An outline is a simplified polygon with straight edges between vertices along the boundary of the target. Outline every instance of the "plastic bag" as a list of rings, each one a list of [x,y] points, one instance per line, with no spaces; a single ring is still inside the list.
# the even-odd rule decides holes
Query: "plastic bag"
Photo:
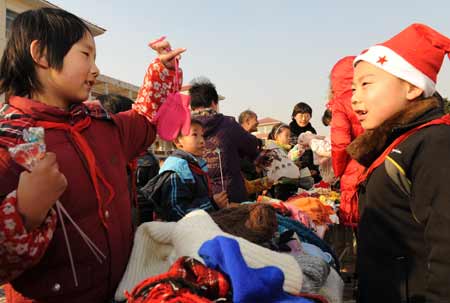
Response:
[[[325,182],[332,184],[336,181],[336,177],[335,177],[333,169],[332,164],[331,158],[322,158],[322,162],[320,159],[319,162],[319,167],[320,175],[322,176],[322,180]]]
[[[325,136],[317,135],[316,135],[309,131],[308,131],[299,135],[298,139],[298,143],[299,145],[304,147],[305,148],[311,148],[311,146],[310,145],[312,140],[315,139],[321,140],[325,139]]]
[[[44,137],[44,129],[41,127],[32,127],[23,131],[23,138],[25,143],[17,145],[8,149],[11,156],[14,161],[25,168],[30,172],[38,162],[45,156],[46,148]]]

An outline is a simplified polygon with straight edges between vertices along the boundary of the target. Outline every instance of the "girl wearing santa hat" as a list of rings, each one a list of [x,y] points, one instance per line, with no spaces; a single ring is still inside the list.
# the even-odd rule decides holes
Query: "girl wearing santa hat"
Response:
[[[354,68],[352,106],[365,132],[353,141],[347,149],[351,156],[366,167],[365,174],[360,178],[359,191],[360,214],[358,248],[359,302],[450,302],[450,201],[450,187],[448,182],[450,175],[450,117],[443,112],[442,101],[435,89],[437,76],[444,58],[450,52],[450,39],[425,25],[413,24],[389,40],[363,51],[354,61]]]

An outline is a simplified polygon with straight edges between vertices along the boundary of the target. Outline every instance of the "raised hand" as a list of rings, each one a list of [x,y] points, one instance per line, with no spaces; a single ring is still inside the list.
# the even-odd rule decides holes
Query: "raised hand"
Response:
[[[170,43],[167,41],[165,36],[151,42],[149,45],[152,49],[156,51],[159,57],[159,58],[166,68],[173,69],[175,68],[176,60],[179,60],[181,58],[181,54],[186,51],[186,48],[178,48],[174,50],[172,50]]]

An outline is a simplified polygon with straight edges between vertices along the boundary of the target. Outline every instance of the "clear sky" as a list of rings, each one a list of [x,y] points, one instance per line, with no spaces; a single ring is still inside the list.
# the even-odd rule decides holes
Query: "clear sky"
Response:
[[[106,29],[106,33],[97,38],[97,62],[102,73],[140,86],[147,66],[155,56],[147,46],[149,41],[162,35],[167,35],[174,47],[184,47],[188,49],[182,59],[185,83],[199,76],[205,76],[215,83],[220,94],[226,96],[226,100],[221,102],[220,109],[225,114],[235,116],[247,108],[256,111],[260,118],[269,116],[289,123],[293,106],[301,100],[313,106],[313,125],[323,131],[320,120],[325,107],[329,72],[335,62],[343,56],[357,54],[362,50],[376,43],[383,42],[413,22],[424,22],[450,37],[450,0],[425,1],[404,0],[352,1],[341,0],[317,1],[294,0],[290,1],[246,0],[209,1],[205,0],[173,1],[136,0],[49,0],[53,3],[78,15]],[[438,80],[438,90],[445,96],[450,96],[450,65],[447,57]]]

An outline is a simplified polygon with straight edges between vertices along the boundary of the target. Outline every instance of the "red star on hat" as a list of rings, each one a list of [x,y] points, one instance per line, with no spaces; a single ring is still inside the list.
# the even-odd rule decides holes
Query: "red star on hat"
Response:
[[[379,57],[378,61],[376,62],[379,63],[382,65],[389,60],[386,59],[386,56],[382,56],[384,57]]]
[[[375,65],[389,73],[414,85],[424,90],[425,96],[428,97],[432,95],[436,89],[437,76],[442,66],[443,60],[446,55],[450,58],[450,38],[423,24],[412,24],[398,34],[383,43],[370,47],[368,51],[365,51],[354,60],[354,66],[360,61],[366,61]],[[388,65],[383,63],[389,62]]]

